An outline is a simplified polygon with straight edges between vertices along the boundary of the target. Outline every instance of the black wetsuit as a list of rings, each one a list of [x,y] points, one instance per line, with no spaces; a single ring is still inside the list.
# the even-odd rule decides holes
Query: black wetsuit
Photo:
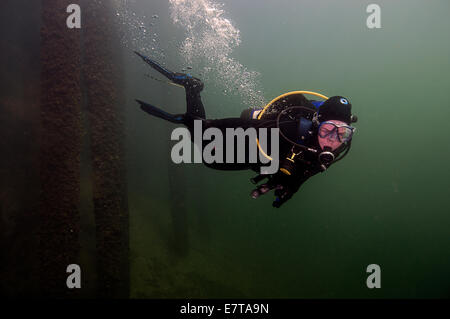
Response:
[[[202,120],[202,133],[209,128],[216,128],[220,130],[225,137],[227,127],[228,128],[234,129],[241,128],[244,130],[250,128],[269,127],[274,121],[251,119],[241,117],[237,118],[211,119],[206,119],[206,115],[199,91],[196,91],[188,87],[186,90],[186,99],[187,111],[183,116],[183,124],[185,124],[189,130],[191,134],[192,141],[194,141],[194,120]],[[248,151],[249,141],[246,137],[245,158],[245,163],[238,163],[236,158],[237,152],[237,142],[235,139],[235,151],[234,149],[235,158],[232,163],[226,163],[225,156],[227,152],[226,143],[223,143],[223,150],[224,158],[223,163],[203,163],[207,166],[214,169],[225,170],[242,170],[251,169],[256,170],[263,164],[259,161],[256,163],[250,163]],[[206,142],[202,144],[205,146]]]
[[[264,117],[264,119],[252,119],[249,115],[252,110],[248,109],[243,111],[241,117],[235,118],[211,119],[206,119],[206,113],[201,99],[200,92],[186,88],[186,98],[187,112],[183,116],[183,123],[187,126],[191,133],[192,138],[194,135],[194,120],[202,119],[202,127],[203,131],[209,128],[217,128],[225,135],[226,128],[241,128],[245,130],[248,128],[274,128],[278,124],[276,123],[277,113]],[[275,191],[277,198],[274,203],[274,206],[278,207],[290,198],[308,178],[318,173],[324,171],[322,165],[317,159],[317,154],[307,152],[303,152],[301,159],[295,160],[295,173],[289,176],[281,172],[268,176],[269,181],[261,186],[277,187],[274,185],[283,185],[284,189]],[[224,163],[203,163],[208,167],[221,170],[242,170],[251,169],[258,173],[260,168],[269,164],[263,163],[258,159],[257,163],[248,163],[248,149],[249,140],[246,138],[246,163]],[[294,106],[305,106],[314,111],[316,110],[313,104],[300,94],[284,100],[278,107],[282,108]],[[280,161],[284,159],[291,154],[293,145],[280,136],[279,139],[279,155]],[[312,148],[318,148],[317,135],[317,131],[313,130],[311,136],[305,143]],[[291,126],[286,129],[296,133],[298,127],[298,121],[292,121]],[[268,137],[268,149],[270,149],[270,140]],[[224,153],[225,155],[227,151],[224,143]],[[236,140],[234,154],[236,155]],[[294,152],[300,151],[297,147]],[[269,138],[270,133],[266,134]]]

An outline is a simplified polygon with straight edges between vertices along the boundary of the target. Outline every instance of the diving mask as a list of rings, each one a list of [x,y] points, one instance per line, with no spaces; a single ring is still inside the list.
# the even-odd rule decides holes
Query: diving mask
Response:
[[[339,124],[332,121],[325,121],[320,124],[318,128],[318,136],[321,138],[327,138],[336,140],[342,143],[346,143],[350,141],[354,132],[356,128],[350,126],[346,124]]]

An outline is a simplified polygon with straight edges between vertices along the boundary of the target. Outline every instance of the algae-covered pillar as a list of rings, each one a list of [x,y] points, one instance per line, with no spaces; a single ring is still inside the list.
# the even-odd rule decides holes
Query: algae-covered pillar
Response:
[[[81,29],[68,29],[66,22],[68,17],[67,8],[74,1],[66,0],[42,0],[41,58],[41,96],[40,173],[41,189],[39,203],[40,228],[39,235],[39,290],[42,296],[64,297],[69,296],[83,296],[83,289],[71,290],[66,286],[67,266],[80,261],[80,160],[83,130],[89,134],[92,173],[93,199],[96,233],[96,269],[81,269],[82,277],[84,272],[97,271],[97,297],[125,298],[129,296],[129,252],[128,212],[124,155],[124,125],[122,80],[120,34],[115,22],[114,1],[81,0],[77,3],[81,9]],[[81,114],[85,109],[88,127],[84,127]]]
[[[37,282],[36,278],[37,248],[37,235],[38,227],[36,210],[39,193],[39,177],[37,136],[39,136],[40,116],[40,35],[41,7],[39,1],[30,2],[26,0],[1,0],[0,5],[0,28],[3,32],[0,38],[0,183],[0,295],[7,297],[32,296]]]
[[[124,106],[122,49],[114,5],[115,1],[104,1],[82,0],[80,3],[82,10],[83,64],[83,76],[86,89],[87,107],[90,136],[90,142],[92,158],[93,192],[94,209],[96,229],[98,297],[127,298],[129,294],[129,227],[125,167],[124,144]]]
[[[67,289],[66,282],[67,275],[66,271],[67,265],[78,262],[79,246],[78,238],[79,230],[79,214],[78,210],[80,186],[79,187],[80,165],[81,131],[81,61],[80,30],[76,29],[69,30],[66,25],[67,14],[65,9],[73,1],[67,0],[42,0],[41,51],[41,120],[40,143],[40,180],[41,188],[38,212],[40,221],[39,242],[39,292],[41,296],[63,297],[67,295],[73,295],[74,291]]]

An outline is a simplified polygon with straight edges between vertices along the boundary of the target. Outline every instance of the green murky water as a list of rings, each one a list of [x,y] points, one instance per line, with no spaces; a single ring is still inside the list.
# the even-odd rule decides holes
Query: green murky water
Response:
[[[446,1],[377,1],[381,8],[381,29],[368,29],[366,8],[369,2],[338,1],[225,1],[223,7],[225,14],[240,31],[241,43],[230,55],[249,69],[260,73],[260,88],[266,101],[284,92],[302,89],[318,91],[328,95],[343,95],[349,98],[359,119],[352,149],[347,158],[325,173],[311,178],[281,210],[271,208],[271,194],[254,201],[249,195],[251,173],[225,173],[187,164],[177,168],[171,164],[168,151],[170,130],[175,126],[145,116],[130,103],[130,161],[131,238],[135,257],[132,261],[132,295],[138,297],[176,296],[340,298],[344,297],[397,298],[449,297],[450,278],[447,270],[450,264],[448,173],[447,165],[450,155],[447,119],[450,111],[446,96],[450,85],[450,44],[445,39],[450,27],[447,17],[450,7]],[[175,112],[184,110],[183,90],[150,81],[135,83],[143,65],[133,59],[128,78],[131,98],[137,95]],[[205,82],[204,98],[207,115],[212,118],[237,116],[245,106],[238,97],[220,91],[223,81],[210,76]],[[142,4],[142,11],[159,14],[160,37],[171,39],[186,36],[183,28],[173,26],[167,16],[170,9],[164,0],[152,6]],[[366,267],[373,263],[380,265],[382,273],[382,289],[371,290],[366,287]],[[178,216],[186,229],[182,256],[175,254],[171,246]],[[186,212],[171,211],[172,188],[182,187]],[[184,60],[179,51],[169,51],[165,61],[167,66],[183,66]],[[177,49],[178,41],[166,45]]]
[[[190,0],[188,10],[184,1],[122,1],[117,11],[128,31],[119,49],[124,51],[126,71],[126,160],[130,231],[130,296],[134,298],[204,297],[301,298],[448,298],[450,294],[449,180],[450,140],[447,132],[450,107],[447,96],[450,88],[450,44],[448,40],[450,3],[446,1],[374,1],[381,6],[381,29],[369,29],[366,25],[368,1],[225,0],[220,7],[210,0]],[[134,49],[144,52],[176,71],[185,69],[204,80],[205,88],[202,94],[208,118],[237,117],[244,108],[260,105],[285,92],[296,90],[318,91],[328,96],[341,95],[349,99],[359,120],[349,155],[329,170],[308,180],[294,197],[280,209],[272,208],[273,194],[255,200],[250,197],[252,172],[217,172],[198,164],[173,164],[170,157],[172,124],[150,117],[140,110],[134,99],[142,99],[174,113],[184,113],[185,101],[183,89],[153,80],[145,75],[159,76],[131,53]],[[368,289],[366,267],[377,263],[381,268],[381,289]],[[3,220],[14,211],[3,204]],[[88,261],[91,244],[83,251]],[[92,217],[84,217],[85,223],[92,224]]]

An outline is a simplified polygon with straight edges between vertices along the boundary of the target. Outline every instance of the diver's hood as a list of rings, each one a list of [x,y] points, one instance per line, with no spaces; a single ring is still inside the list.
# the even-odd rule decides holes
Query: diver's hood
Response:
[[[318,118],[319,122],[330,120],[338,120],[346,123],[350,125],[354,121],[351,112],[352,105],[345,97],[339,96],[333,96],[324,102],[320,107],[318,113]]]

